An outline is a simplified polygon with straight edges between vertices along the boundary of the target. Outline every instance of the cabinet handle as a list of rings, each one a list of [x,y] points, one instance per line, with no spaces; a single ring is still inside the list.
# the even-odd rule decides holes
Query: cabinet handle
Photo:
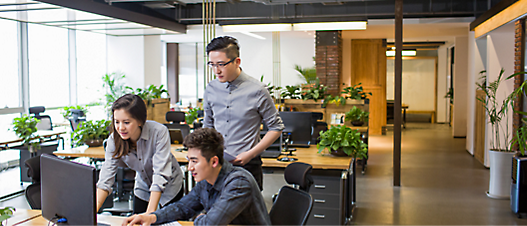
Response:
[[[326,186],[324,185],[314,185],[315,188],[324,189],[325,189]]]
[[[319,214],[314,214],[315,219],[316,218],[319,218],[324,219],[325,217],[325,215]]]
[[[317,203],[325,203],[325,200],[323,199],[315,199],[314,202]]]

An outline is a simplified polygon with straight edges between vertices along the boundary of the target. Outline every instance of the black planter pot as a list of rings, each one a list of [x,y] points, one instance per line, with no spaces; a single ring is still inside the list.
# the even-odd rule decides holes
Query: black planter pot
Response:
[[[354,126],[362,126],[364,123],[365,122],[359,121],[353,121],[350,123]]]
[[[349,156],[341,149],[343,148],[338,148],[340,149],[334,150],[332,149],[330,152],[331,155],[339,157],[345,157]]]
[[[85,143],[87,145],[90,147],[97,147],[102,145],[104,140],[105,139],[89,139],[91,140],[86,140]]]

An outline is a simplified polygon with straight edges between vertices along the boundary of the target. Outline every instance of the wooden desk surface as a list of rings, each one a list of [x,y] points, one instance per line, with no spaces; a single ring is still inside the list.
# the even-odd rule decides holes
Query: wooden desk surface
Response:
[[[316,145],[313,145],[308,148],[298,148],[293,157],[298,158],[298,162],[304,162],[312,165],[314,169],[348,169],[352,157],[337,157],[327,154],[321,154],[317,153]],[[84,150],[66,150],[54,152],[54,154],[58,156],[77,157],[104,158],[104,148],[102,147],[88,148]],[[282,162],[272,158],[262,158],[263,163],[262,167],[275,167],[284,168],[292,162]],[[171,146],[172,153],[180,163],[187,163],[186,152],[175,151],[179,148],[183,148],[181,144]]]
[[[0,135],[0,145],[5,145],[7,144],[21,142],[22,140],[13,132],[5,132]],[[60,135],[66,133],[66,130],[62,129],[58,129],[56,130],[41,130],[36,132],[37,136],[44,138]]]
[[[48,220],[41,216],[41,211],[39,210],[24,210],[32,213],[35,212],[38,214],[37,217],[35,217],[29,220],[21,222],[11,226],[37,226],[48,225]],[[120,226],[125,218],[125,217],[106,215],[98,215],[97,219],[99,223],[109,224],[113,226]],[[193,225],[193,221],[178,221],[181,225],[185,226],[189,226]],[[10,225],[12,224],[7,224]]]
[[[38,210],[18,209],[17,208],[12,217],[7,220],[7,224],[5,225],[9,226],[16,225],[30,220],[37,217],[41,216],[41,212],[42,211]]]

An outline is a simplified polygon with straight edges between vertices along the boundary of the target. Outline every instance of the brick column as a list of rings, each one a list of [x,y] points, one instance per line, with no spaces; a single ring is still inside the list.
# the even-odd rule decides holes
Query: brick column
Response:
[[[524,71],[525,47],[525,19],[520,19],[515,22],[515,51],[514,72],[516,73]],[[514,133],[522,125],[521,118],[522,120],[522,115],[518,113],[513,113],[513,129]],[[524,111],[523,106],[523,95],[514,100],[513,107],[515,111]],[[514,89],[518,89],[524,80],[524,74],[515,76],[514,85]],[[512,147],[512,150],[519,150],[518,143]]]
[[[316,31],[316,49],[315,58],[316,64],[317,78],[319,78],[321,84],[324,84],[327,88],[327,92],[332,95],[336,96],[340,94],[340,84],[342,57],[342,42],[341,31]]]

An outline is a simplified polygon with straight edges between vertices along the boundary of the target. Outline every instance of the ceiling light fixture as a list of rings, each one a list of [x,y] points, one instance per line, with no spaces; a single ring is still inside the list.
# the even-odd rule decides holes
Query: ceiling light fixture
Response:
[[[402,56],[416,56],[416,50],[402,50]],[[395,50],[388,50],[390,51],[386,51],[386,56],[390,57],[394,57],[395,55]]]
[[[293,26],[289,23],[285,23],[287,24],[255,24],[233,25],[224,25],[222,26],[223,30],[223,32],[263,32],[284,31],[291,31]]]
[[[325,22],[303,23],[294,23],[293,26],[293,30],[296,31],[313,31],[336,30],[365,30],[367,26],[367,22],[365,21],[355,21],[353,22]]]
[[[248,36],[250,36],[258,39],[265,40],[266,38],[259,35],[248,32],[239,32]]]

